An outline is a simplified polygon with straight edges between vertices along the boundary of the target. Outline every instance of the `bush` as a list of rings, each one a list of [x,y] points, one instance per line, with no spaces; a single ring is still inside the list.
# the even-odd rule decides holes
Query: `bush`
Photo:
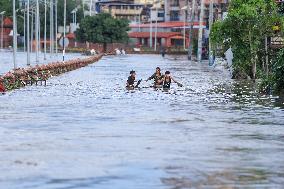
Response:
[[[275,63],[273,66],[274,79],[275,87],[275,91],[278,93],[284,90],[284,48],[282,48],[278,53]]]

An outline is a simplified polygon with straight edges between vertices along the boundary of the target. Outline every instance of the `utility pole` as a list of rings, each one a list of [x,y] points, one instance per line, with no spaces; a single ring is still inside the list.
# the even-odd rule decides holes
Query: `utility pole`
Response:
[[[17,30],[16,15],[16,4],[15,0],[13,0],[13,59],[14,69],[18,68],[17,67],[16,61],[17,47]]]
[[[36,12],[35,16],[36,14],[35,25],[36,23],[35,30],[36,46],[36,61],[38,64],[39,60],[39,37],[38,33],[39,29],[39,0],[37,0],[36,3]]]
[[[198,43],[198,62],[201,63],[202,59],[202,52],[203,36],[203,25],[204,9],[204,0],[201,0],[201,8],[200,12],[199,25]]]
[[[3,37],[4,39],[3,35],[4,29],[3,30],[4,26],[4,15],[6,11],[2,11],[0,14],[1,14],[1,49],[3,49]]]
[[[26,1],[24,4],[24,52],[26,52]]]
[[[183,30],[183,45],[185,51],[186,49],[186,23],[188,12],[189,5],[187,0],[186,6],[185,6],[180,9],[184,11],[184,15]]]
[[[185,51],[186,48],[186,36],[185,38],[186,34],[186,10],[184,10],[185,14],[184,17],[183,30],[183,45]]]
[[[53,43],[54,43],[53,39],[54,35],[54,31],[53,26],[54,28],[54,24],[53,15],[54,17],[53,10],[53,0],[50,0],[50,56],[53,57],[53,52],[54,48]]]
[[[44,60],[46,60],[47,43],[47,35],[46,37],[47,33],[47,4],[46,0],[44,0],[44,7],[45,11],[44,9],[45,14],[44,25]]]
[[[66,30],[66,0],[64,0],[64,25],[63,40],[63,63],[65,60],[65,44]]]
[[[213,18],[213,0],[210,0],[209,11],[209,36],[211,31],[212,30]],[[214,62],[210,62],[213,61],[213,56],[212,45],[210,35],[209,37],[209,64],[212,65],[210,64]]]
[[[32,18],[31,25],[31,44],[30,42],[31,48],[31,52],[33,52],[33,44],[34,30],[34,12],[32,8],[32,13],[31,14]]]
[[[151,49],[153,45],[151,44],[153,43],[152,40],[152,9],[150,9],[150,40],[149,38],[150,42],[149,40],[150,47]]]
[[[29,11],[30,7],[30,0],[27,0],[27,66],[31,65],[30,64],[30,9]]]
[[[193,31],[194,27],[195,13],[195,8],[196,0],[192,0],[191,10],[191,14],[190,29],[189,36],[190,42],[189,40],[190,44],[188,50],[188,61],[189,59],[191,64],[192,61],[192,55],[193,43],[192,45],[193,41]]]
[[[57,40],[58,26],[58,0],[55,0],[55,21],[56,19],[55,24],[55,42],[56,56],[58,56],[58,44]]]
[[[89,12],[90,10],[89,15],[92,16],[92,0],[90,0],[90,6],[89,10],[90,8]]]
[[[158,13],[158,9],[156,5],[156,16],[155,29],[155,45],[154,49],[156,52],[157,48],[157,27]]]
[[[139,14],[139,26],[137,27],[139,27],[138,31],[141,32],[141,11]]]
[[[167,8],[167,4],[168,4],[167,0],[164,0],[164,21],[168,21],[167,18],[168,11]]]
[[[269,64],[268,49],[268,38],[269,37],[265,36],[265,51],[266,57],[265,55],[266,69],[266,74],[268,77],[269,71]]]
[[[77,11],[78,11],[76,7],[75,9],[75,14],[74,18],[75,22],[75,33],[77,29]],[[75,47],[77,47],[77,41],[75,37]]]

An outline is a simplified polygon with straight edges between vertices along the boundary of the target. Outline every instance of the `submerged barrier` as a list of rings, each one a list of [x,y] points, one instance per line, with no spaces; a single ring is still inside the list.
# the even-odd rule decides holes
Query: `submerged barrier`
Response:
[[[32,67],[14,69],[14,70],[10,71],[2,76],[0,76],[0,92],[3,92],[23,87],[27,85],[38,85],[38,84],[42,85],[46,85],[46,80],[51,77],[55,76],[74,70],[84,67],[97,61],[101,59],[103,55],[104,54],[100,54],[100,55],[90,57],[83,59],[75,59],[63,62],[55,62],[47,64],[39,65]]]

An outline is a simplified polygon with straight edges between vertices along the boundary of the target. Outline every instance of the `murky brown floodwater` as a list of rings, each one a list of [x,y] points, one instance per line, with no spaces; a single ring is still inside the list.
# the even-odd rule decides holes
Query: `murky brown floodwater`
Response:
[[[117,57],[105,57],[99,63],[50,79],[47,87],[35,86],[14,91],[0,96],[0,188],[24,188],[35,189],[64,188],[135,189],[147,189],[220,188],[284,188],[284,120],[283,101],[276,97],[259,95],[252,90],[249,83],[238,83],[231,80],[220,71],[212,70],[205,65],[189,64],[183,57],[175,60],[172,56],[166,59],[153,55],[133,55]],[[168,70],[187,87],[179,88],[175,84],[170,92],[155,91],[149,87],[134,91],[126,91],[124,87],[128,72],[132,69],[136,70],[139,78],[145,79],[152,74],[156,66],[160,66],[163,71]],[[143,82],[141,87],[146,87],[151,84]]]

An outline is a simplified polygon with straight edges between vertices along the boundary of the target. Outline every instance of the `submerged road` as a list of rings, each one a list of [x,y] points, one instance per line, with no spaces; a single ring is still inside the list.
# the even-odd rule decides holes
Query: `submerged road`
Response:
[[[130,56],[105,57],[96,64],[50,79],[47,87],[37,86],[27,87],[0,96],[0,188],[11,189],[17,188],[44,189],[56,188],[60,189],[83,188],[116,189],[159,189],[208,188],[282,188],[284,184],[284,119],[283,102],[276,97],[259,95],[253,90],[250,83],[236,82],[229,79],[224,72],[210,69],[205,65],[191,64],[184,58],[169,57],[165,59],[155,55],[128,55]],[[149,87],[151,83],[142,82],[140,90],[128,91],[124,88],[126,79],[130,70],[135,69],[138,77],[145,79],[153,73],[156,66],[160,66],[163,71],[170,70],[178,81],[186,86],[181,88],[174,85],[170,92],[155,91]]]

